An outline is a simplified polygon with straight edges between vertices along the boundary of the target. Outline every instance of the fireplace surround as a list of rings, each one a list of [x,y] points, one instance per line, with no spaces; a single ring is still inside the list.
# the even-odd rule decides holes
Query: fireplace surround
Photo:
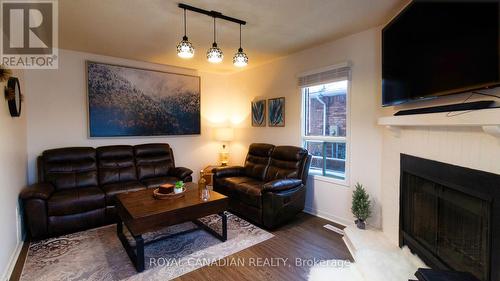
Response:
[[[426,264],[435,269],[466,271],[471,273],[482,281],[500,281],[500,175],[485,172],[425,159],[401,153],[400,196],[400,211],[399,242],[400,246],[406,245],[422,259]]]

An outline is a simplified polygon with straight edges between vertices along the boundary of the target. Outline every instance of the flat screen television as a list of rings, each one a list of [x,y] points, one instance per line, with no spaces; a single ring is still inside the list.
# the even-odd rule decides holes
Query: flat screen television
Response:
[[[382,100],[383,106],[395,105],[411,101],[434,98],[439,96],[476,90],[500,85],[499,38],[499,1],[413,1],[382,30]]]

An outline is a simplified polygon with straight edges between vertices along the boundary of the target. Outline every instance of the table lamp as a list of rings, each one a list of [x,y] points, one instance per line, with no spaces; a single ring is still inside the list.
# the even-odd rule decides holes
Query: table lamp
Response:
[[[227,149],[226,143],[228,143],[232,141],[234,137],[234,132],[233,128],[227,127],[222,127],[220,128],[216,128],[215,135],[215,139],[218,141],[223,142],[222,146],[222,150],[219,153],[219,158],[221,166],[227,166],[227,165],[229,161],[229,152]]]

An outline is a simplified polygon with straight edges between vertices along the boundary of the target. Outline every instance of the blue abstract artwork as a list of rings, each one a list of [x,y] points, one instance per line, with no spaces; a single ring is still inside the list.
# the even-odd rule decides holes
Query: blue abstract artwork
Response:
[[[269,125],[271,127],[284,127],[285,125],[285,100],[284,96],[279,98],[269,99],[268,101],[268,105]]]
[[[170,135],[187,135],[200,134],[200,77],[113,65],[94,62],[87,62],[87,79],[89,126],[89,137],[153,136]]]
[[[265,116],[266,110],[266,100],[258,100],[252,102],[252,112],[251,110],[252,118],[252,126],[257,127],[265,127],[266,123],[266,114]]]

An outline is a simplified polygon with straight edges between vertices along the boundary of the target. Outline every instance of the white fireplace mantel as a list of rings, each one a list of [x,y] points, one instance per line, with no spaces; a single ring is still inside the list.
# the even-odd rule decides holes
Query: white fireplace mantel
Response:
[[[392,116],[382,117],[377,120],[379,125],[387,126],[394,134],[399,135],[401,129],[405,127],[481,127],[484,132],[497,138],[500,140],[500,108],[487,109],[470,111],[446,112],[442,113],[420,114],[416,115]]]

